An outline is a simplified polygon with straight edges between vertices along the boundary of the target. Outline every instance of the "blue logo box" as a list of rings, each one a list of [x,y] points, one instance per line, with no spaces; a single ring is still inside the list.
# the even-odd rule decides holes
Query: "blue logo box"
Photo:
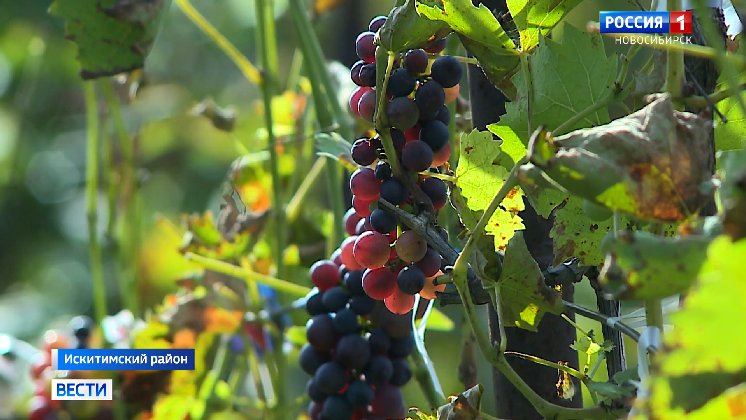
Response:
[[[670,23],[669,12],[613,12],[605,11],[600,13],[600,33],[624,33],[635,34],[656,33],[660,34],[669,32]]]

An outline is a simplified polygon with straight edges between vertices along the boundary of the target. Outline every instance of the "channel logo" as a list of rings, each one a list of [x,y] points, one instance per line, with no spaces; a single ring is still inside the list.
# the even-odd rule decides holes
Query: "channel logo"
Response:
[[[620,12],[602,11],[600,14],[600,33],[607,33],[624,34],[622,33],[635,34],[647,33],[658,34],[692,34],[692,13],[688,11],[662,12]]]
[[[51,400],[113,400],[113,379],[91,380],[65,379],[53,379],[51,382]]]

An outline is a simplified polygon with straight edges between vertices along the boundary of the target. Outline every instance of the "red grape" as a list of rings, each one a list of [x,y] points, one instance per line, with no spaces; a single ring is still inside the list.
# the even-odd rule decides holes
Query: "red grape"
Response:
[[[454,101],[459,96],[460,90],[460,84],[456,84],[456,85],[448,88],[444,88],[443,90],[445,94],[445,99],[444,104],[448,104]]]
[[[445,49],[447,42],[447,37],[446,37],[434,41],[431,43],[426,47],[423,49],[428,53],[433,54],[437,54],[441,52]]]
[[[38,352],[33,358],[31,365],[31,377],[34,379],[39,379],[46,368],[51,366],[51,362],[49,353],[43,352]]]
[[[421,260],[417,261],[414,265],[421,269],[426,278],[427,277],[435,276],[440,269],[441,263],[441,257],[436,251],[431,248],[428,248],[426,254]]]
[[[371,214],[370,205],[374,200],[365,200],[356,195],[352,197],[352,203],[353,207],[358,215],[362,218],[369,216]],[[357,223],[354,225],[357,226]]]
[[[440,270],[435,274],[437,275],[426,278],[425,285],[423,289],[419,293],[422,298],[429,299],[433,299],[437,298],[435,292],[443,292],[447,285],[443,284],[435,286],[433,283],[434,278],[438,276],[444,274]]]
[[[356,51],[359,58],[368,63],[371,63],[375,61],[375,51],[376,47],[374,44],[375,33],[368,31],[362,33],[357,37],[356,42]]]
[[[362,118],[370,122],[373,122],[376,106],[376,91],[371,90],[364,93],[360,98],[358,105],[358,115]]]
[[[53,410],[49,399],[43,396],[37,395],[32,397],[29,403],[29,407],[28,420],[45,420],[46,417],[51,414]]]
[[[357,87],[352,93],[350,97],[349,104],[350,109],[353,114],[360,116],[358,105],[361,98],[363,94],[367,92],[373,90],[369,87]]]
[[[417,140],[419,140],[419,135],[421,128],[420,124],[416,124],[416,125],[404,131],[405,137],[407,142]]]
[[[356,235],[360,235],[368,231],[372,230],[372,229],[369,222],[369,218],[367,217],[365,218],[360,220],[357,225],[356,228]]]
[[[369,297],[379,300],[383,300],[392,294],[396,288],[396,275],[389,269],[384,267],[371,270],[366,270],[363,276],[363,288]]]
[[[345,214],[343,220],[345,227],[346,232],[350,235],[354,235],[357,224],[363,217],[357,213],[354,207],[349,209]]]
[[[368,231],[358,236],[353,248],[355,259],[363,266],[367,268],[372,269],[383,267],[388,261],[390,253],[390,248],[388,240],[386,236],[376,231]]]
[[[313,264],[310,269],[310,275],[312,283],[322,291],[329,289],[337,285],[339,281],[338,267],[332,260],[320,260]]]
[[[393,293],[388,297],[384,299],[384,303],[387,309],[393,313],[401,315],[405,314],[411,311],[413,307],[415,299],[415,295],[410,295],[406,294],[397,287]]]
[[[380,187],[381,181],[376,178],[374,170],[370,168],[364,167],[363,168],[359,168],[350,176],[350,189],[353,195],[358,196],[363,200],[372,201],[377,199],[380,194]]]
[[[360,78],[360,71],[363,66],[365,62],[361,60],[360,60],[353,64],[350,71],[351,75],[351,80],[358,86],[363,86],[363,84]]]
[[[412,231],[406,231],[400,235],[396,242],[395,248],[400,258],[405,261],[410,262],[415,262],[421,260],[427,252],[427,243],[414,232]]]
[[[340,248],[342,252],[341,257],[343,263],[350,271],[360,270],[364,268],[358,263],[354,257],[353,249],[357,236],[350,236],[343,241]]]
[[[330,258],[338,267],[343,265],[341,258],[341,249],[337,248],[332,254]]]
[[[450,143],[446,143],[439,151],[433,153],[433,166],[437,167],[442,165],[446,163],[450,158],[452,152],[452,148]]]

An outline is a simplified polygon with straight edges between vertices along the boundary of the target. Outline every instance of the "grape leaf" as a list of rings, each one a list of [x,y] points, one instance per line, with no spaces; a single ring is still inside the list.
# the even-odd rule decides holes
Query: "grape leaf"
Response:
[[[500,143],[493,140],[491,133],[475,130],[461,136],[460,152],[458,166],[456,171],[457,183],[461,195],[466,201],[468,208],[473,211],[484,211],[507,178],[508,170],[502,166],[492,163],[500,152]],[[517,213],[524,209],[522,194],[519,188],[513,188],[503,201],[500,207],[491,217],[485,229],[487,234],[494,236],[495,244],[495,250],[503,251],[515,231],[525,227]],[[463,220],[467,228],[473,229],[475,225]]]
[[[484,391],[484,386],[479,383],[460,394],[449,398],[449,403],[438,408],[437,419],[460,420],[476,420],[480,415],[481,402]]]
[[[442,22],[457,33],[462,43],[469,53],[476,57],[489,80],[496,85],[500,85],[517,69],[519,62],[519,53],[514,42],[505,31],[490,10],[482,4],[477,8],[468,0],[442,0],[442,7],[435,5],[429,5],[422,2],[417,2],[416,7],[417,13],[421,16],[432,21]]]
[[[740,104],[737,96],[733,95],[717,103],[717,107],[726,118],[726,123],[716,119],[714,131],[716,150],[732,150],[741,149],[744,145],[743,140],[746,136],[746,116]],[[739,44],[737,53],[741,56],[746,55],[746,41],[743,40],[743,36],[739,35],[737,38]],[[718,90],[724,89],[728,83],[727,73],[723,71],[718,79]],[[736,83],[739,84],[746,82],[746,72],[742,72],[737,78]],[[739,94],[746,105],[746,93],[742,91]]]
[[[82,79],[91,79],[123,73],[142,68],[160,27],[160,23],[172,0],[102,0],[98,1],[80,0],[57,0],[50,6],[50,13],[66,20],[66,37],[78,45],[78,56],[81,66],[80,75]]]
[[[612,93],[617,63],[616,55],[607,58],[600,35],[589,35],[570,25],[564,24],[562,32],[562,39],[554,40],[542,38],[530,57],[530,71],[533,88],[533,120],[537,125],[542,124],[550,131],[558,127],[577,114]],[[488,129],[516,149],[519,140],[524,146],[528,144],[528,109],[525,76],[524,71],[520,71],[511,79],[517,90],[517,98],[513,102],[506,104],[506,115],[502,116],[500,122],[490,125]],[[586,116],[567,129],[571,130],[603,124],[609,121],[608,111],[604,107]]]
[[[503,272],[497,285],[502,305],[502,321],[507,326],[513,326],[535,331],[545,312],[560,314],[563,310],[563,304],[557,292],[545,285],[541,270],[529,252],[523,238],[523,231],[518,231],[508,243],[503,265]]]
[[[707,259],[700,272],[696,285],[686,298],[682,310],[669,316],[674,327],[664,338],[663,350],[655,355],[651,369],[650,397],[636,401],[641,413],[640,418],[662,418],[674,420],[734,419],[746,417],[746,335],[732,332],[734,327],[746,324],[746,307],[743,303],[743,298],[746,294],[746,284],[743,280],[743,274],[746,270],[746,240],[734,242],[722,235],[711,243],[707,252]]]
[[[455,328],[455,324],[449,317],[439,310],[437,308],[433,307],[427,322],[427,330],[436,331],[451,331]],[[421,319],[415,320],[415,327],[419,327]]]
[[[554,212],[555,220],[549,235],[553,239],[554,259],[555,265],[560,263],[571,257],[576,257],[580,259],[580,264],[592,266],[599,265],[603,262],[604,256],[599,249],[601,242],[606,234],[613,230],[613,218],[600,222],[596,222],[589,219],[585,214],[583,208],[583,199],[573,196],[565,201],[565,205]]]
[[[445,37],[451,31],[444,23],[433,20],[424,19],[419,16],[415,8],[416,4],[416,0],[406,0],[404,4],[391,10],[384,25],[380,28],[377,36],[381,45],[391,52],[398,53],[414,48],[424,47],[427,43]]]
[[[508,0],[507,4],[514,22],[520,33],[520,45],[523,51],[529,51],[539,44],[539,40],[540,34],[545,35],[567,15],[571,10],[582,2],[582,0]]]
[[[621,212],[646,220],[669,222],[679,222],[688,218],[710,199],[713,191],[700,188],[713,178],[708,169],[707,146],[698,139],[707,137],[708,121],[694,114],[676,111],[668,94],[649,95],[651,103],[641,110],[602,126],[580,130],[555,138],[549,135],[537,135],[529,148],[530,161],[554,181],[573,194]]]
[[[616,236],[611,232],[602,240],[601,251],[607,256],[599,278],[601,285],[618,299],[638,299],[643,300],[660,299],[676,294],[686,292],[694,282],[706,257],[702,251],[712,241],[711,237],[700,235],[683,236],[671,238],[659,236],[645,231],[619,231]]]

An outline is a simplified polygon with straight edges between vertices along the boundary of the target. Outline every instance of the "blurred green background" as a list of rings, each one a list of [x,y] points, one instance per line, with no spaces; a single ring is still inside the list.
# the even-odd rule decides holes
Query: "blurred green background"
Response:
[[[5,2],[0,13],[0,239],[0,331],[35,343],[41,332],[76,314],[92,314],[92,294],[88,260],[88,231],[85,215],[85,116],[75,45],[63,38],[64,22],[47,14],[49,1]],[[141,309],[159,303],[165,294],[176,289],[173,281],[189,267],[176,251],[180,241],[156,226],[156,213],[179,224],[180,214],[219,210],[221,186],[232,161],[238,157],[233,137],[214,128],[207,119],[189,114],[189,109],[209,95],[221,106],[233,105],[239,114],[235,137],[252,151],[264,150],[265,142],[260,134],[262,125],[259,88],[247,81],[233,63],[173,5],[145,66],[146,82],[134,101],[123,108],[129,130],[137,134],[137,161],[146,174],[141,191],[142,240],[137,280]],[[388,13],[393,1],[350,0],[317,17],[314,23],[327,57],[348,67],[355,62],[354,39],[375,15]],[[253,28],[255,20],[253,0],[194,0],[193,5],[253,62],[257,62]],[[457,323],[455,332],[429,332],[426,342],[446,395],[462,391],[457,375],[461,314],[457,306],[443,309]],[[109,312],[114,314],[122,308],[116,281],[119,270],[111,244],[106,242],[106,198],[101,191],[99,232],[104,246]],[[281,78],[287,78],[297,41],[284,0],[277,0],[276,7]],[[588,20],[598,20],[598,10],[632,10],[629,2],[585,1],[567,20],[582,28]],[[295,367],[288,382],[290,396],[303,394],[307,377]],[[576,301],[595,309],[595,295],[586,282],[577,288]],[[404,389],[408,406],[425,403],[414,380]],[[479,379],[491,394],[491,369],[480,361]],[[580,326],[600,332],[600,326],[580,318]],[[609,54],[625,51],[607,40]],[[319,182],[320,201],[326,199],[325,182]],[[487,413],[494,412],[490,397],[483,408]],[[304,323],[302,313],[294,321]],[[598,380],[606,374],[602,366]],[[469,94],[464,83],[462,95]],[[632,304],[626,311],[638,308]]]

